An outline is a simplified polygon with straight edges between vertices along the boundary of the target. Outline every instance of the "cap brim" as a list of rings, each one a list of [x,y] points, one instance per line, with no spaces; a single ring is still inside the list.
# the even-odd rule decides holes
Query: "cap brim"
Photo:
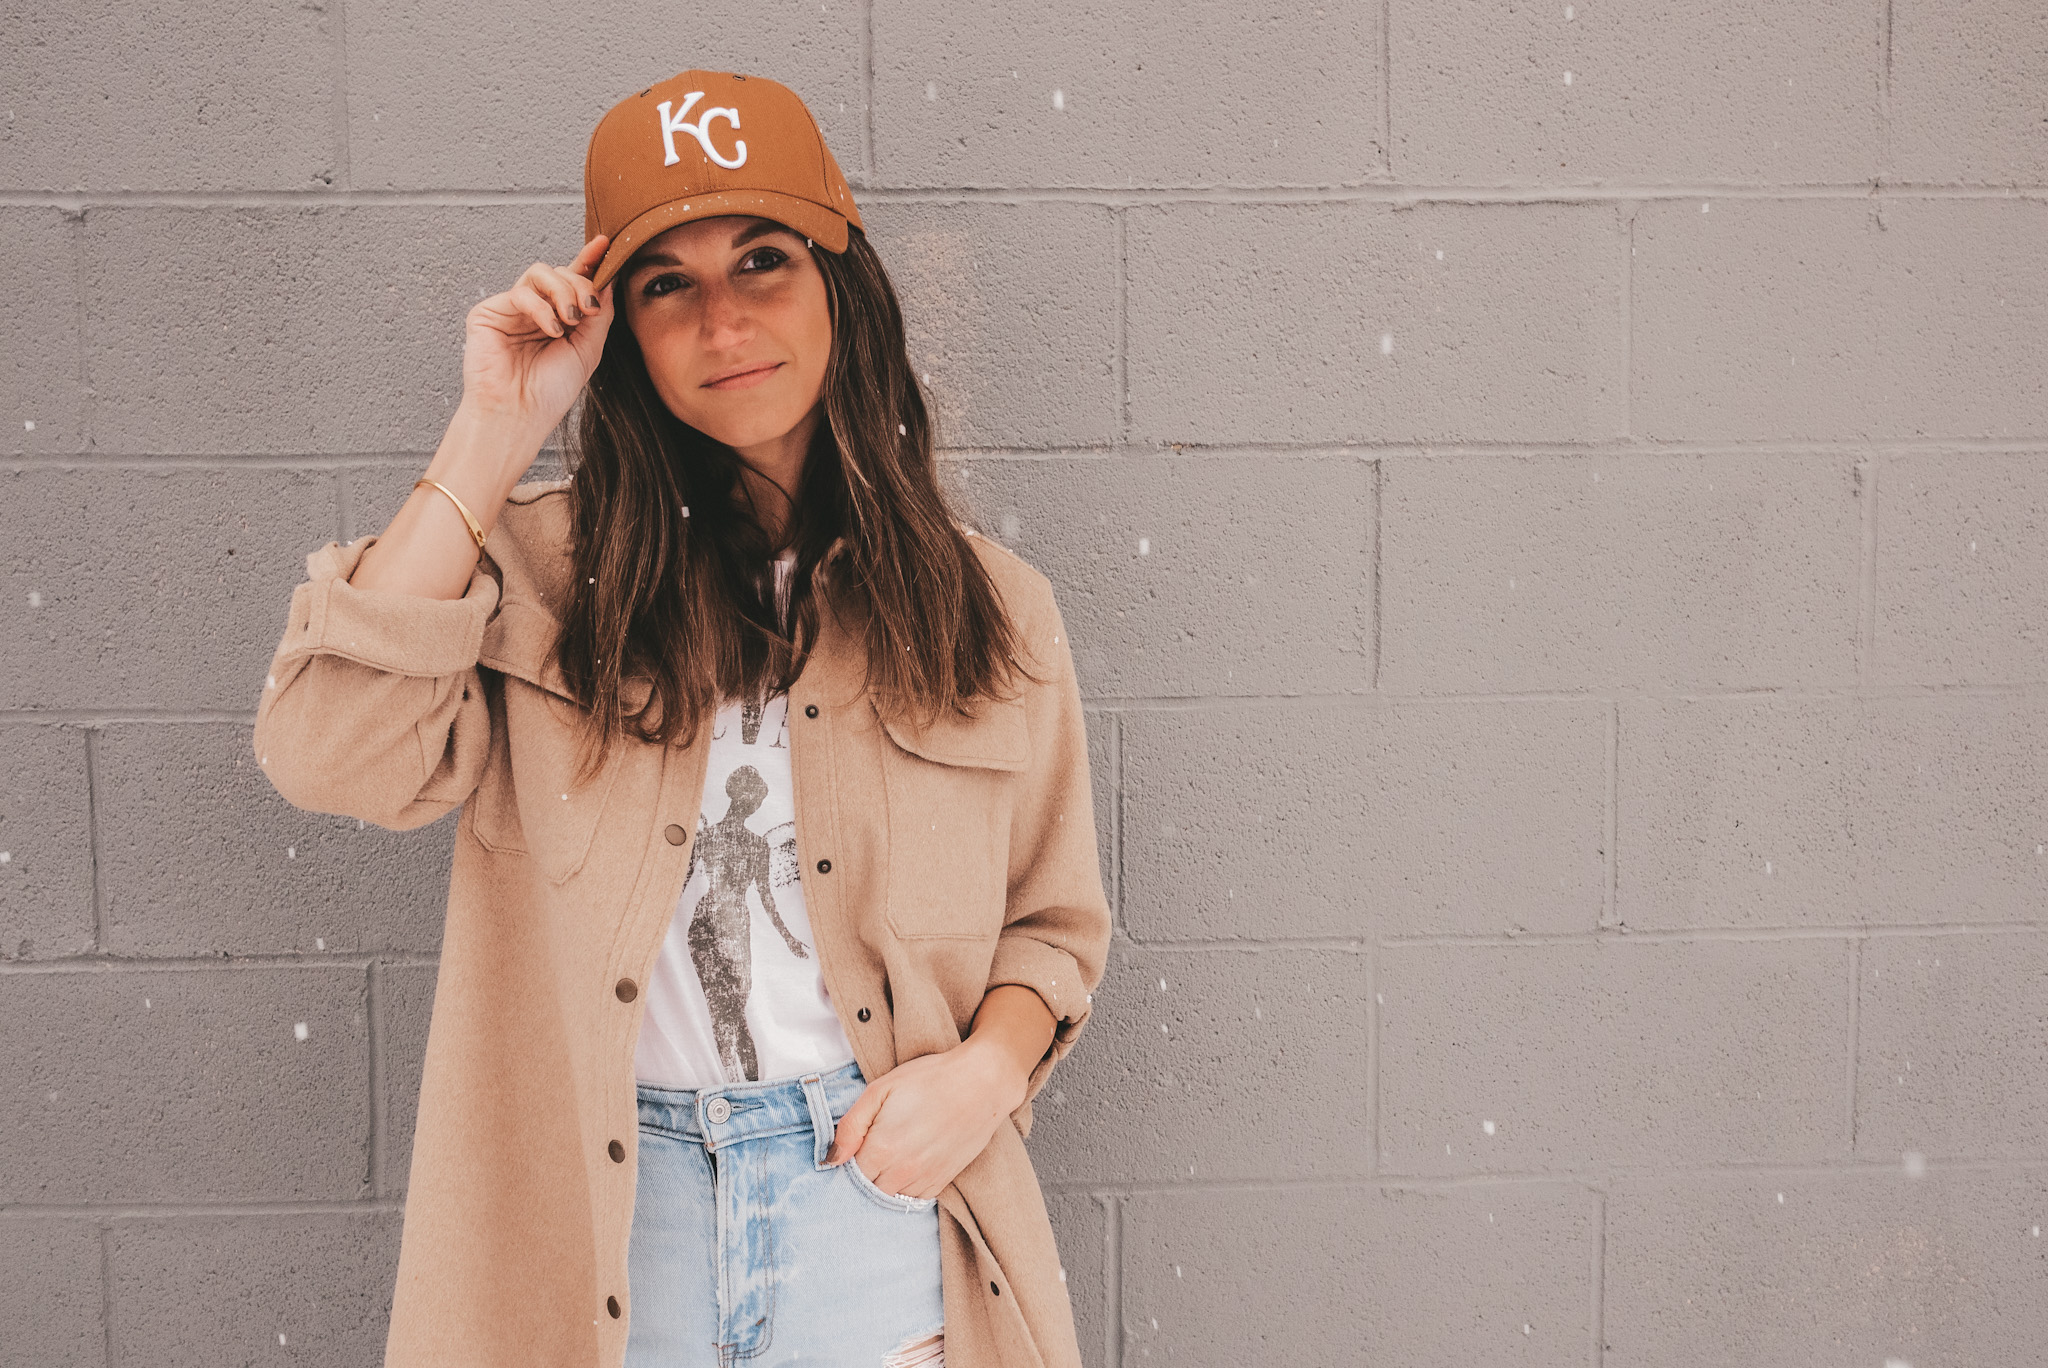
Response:
[[[836,254],[845,251],[849,237],[849,221],[836,212],[807,199],[767,190],[727,190],[670,201],[643,213],[627,224],[610,242],[592,278],[594,288],[603,288],[639,248],[674,225],[702,218],[733,215],[760,216],[780,222]]]

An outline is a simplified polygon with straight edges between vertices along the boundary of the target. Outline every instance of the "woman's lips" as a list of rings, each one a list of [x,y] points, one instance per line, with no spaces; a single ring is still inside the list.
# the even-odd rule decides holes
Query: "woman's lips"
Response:
[[[720,390],[735,390],[749,388],[759,384],[772,376],[784,363],[772,363],[705,383],[702,387]]]

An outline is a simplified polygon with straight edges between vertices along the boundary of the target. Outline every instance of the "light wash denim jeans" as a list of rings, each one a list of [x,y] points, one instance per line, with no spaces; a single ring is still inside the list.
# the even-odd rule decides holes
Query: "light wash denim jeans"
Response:
[[[827,1368],[942,1368],[943,1315],[937,1199],[885,1194],[851,1161],[824,1166],[835,1125],[867,1086],[856,1063],[829,1072],[689,1091],[638,1084],[639,1154],[629,1261],[631,1316],[625,1368],[774,1368],[801,1364]]]

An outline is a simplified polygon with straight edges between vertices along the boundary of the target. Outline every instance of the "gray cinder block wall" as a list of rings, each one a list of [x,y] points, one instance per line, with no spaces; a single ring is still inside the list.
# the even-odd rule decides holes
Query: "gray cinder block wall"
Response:
[[[2038,0],[1611,0],[1052,4],[855,0],[673,6],[357,1],[133,5],[17,6],[0,33],[0,232],[12,287],[0,367],[0,1363],[45,1368],[379,1361],[453,823],[402,836],[291,810],[269,792],[246,745],[263,669],[308,550],[379,529],[434,446],[458,391],[462,312],[537,258],[566,262],[580,241],[580,154],[594,118],[631,88],[693,64],[773,74],[813,103],[899,281],[967,506],[1056,580],[1078,649],[1118,937],[1089,1041],[1055,1078],[1033,1133],[1091,1365],[2022,1365],[2048,1338],[2048,201],[2048,12]]]

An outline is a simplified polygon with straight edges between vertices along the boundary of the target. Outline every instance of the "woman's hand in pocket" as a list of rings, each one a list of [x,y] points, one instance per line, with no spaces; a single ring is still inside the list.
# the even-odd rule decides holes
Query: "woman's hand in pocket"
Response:
[[[872,1081],[838,1122],[827,1163],[855,1162],[882,1192],[919,1198],[936,1197],[968,1163],[977,1157],[1023,1099],[1027,1080],[1017,1074],[1014,1061],[999,1049],[971,1038],[950,1050],[910,1059]]]

